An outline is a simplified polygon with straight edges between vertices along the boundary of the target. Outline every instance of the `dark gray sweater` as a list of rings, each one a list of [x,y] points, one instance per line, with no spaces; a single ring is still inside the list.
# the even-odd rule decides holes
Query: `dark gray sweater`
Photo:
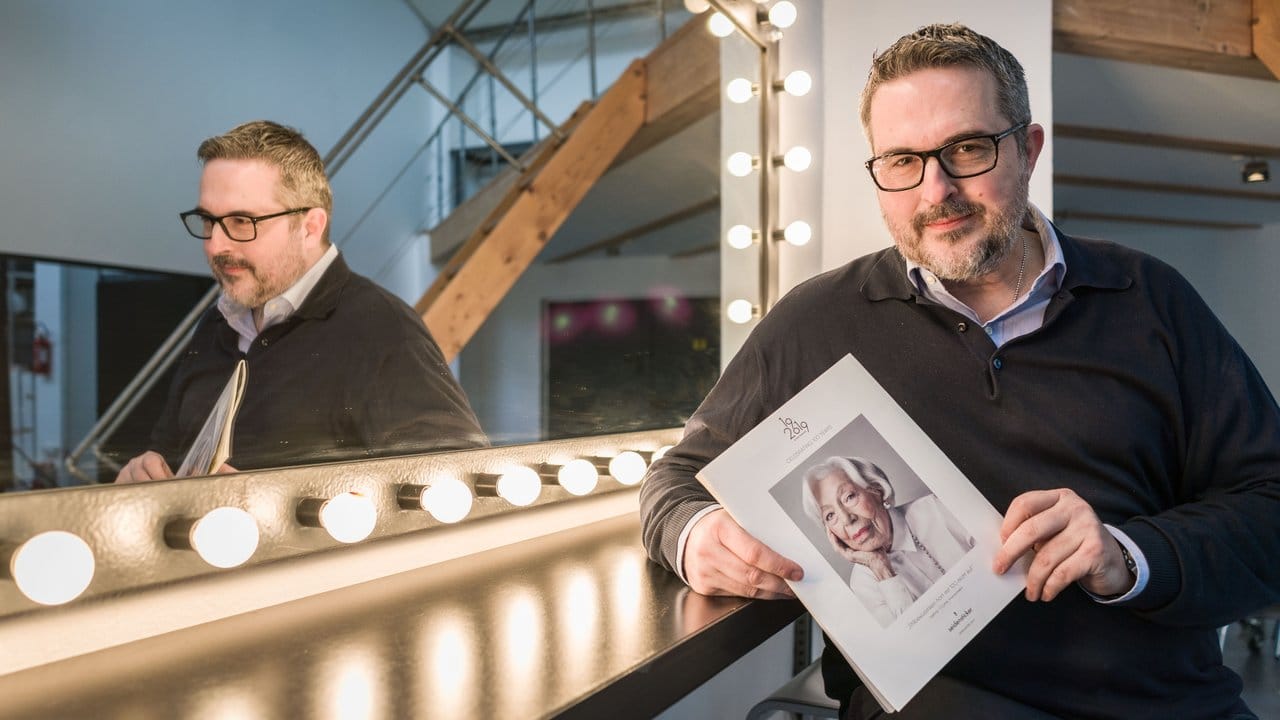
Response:
[[[654,560],[673,568],[678,536],[691,515],[712,501],[693,474],[845,354],[852,352],[1001,513],[1017,495],[1035,489],[1071,488],[1092,505],[1102,521],[1119,527],[1141,547],[1152,568],[1150,583],[1140,596],[1122,605],[1101,605],[1074,586],[1048,604],[1016,599],[944,669],[944,673],[1064,717],[1115,718],[1217,718],[1239,707],[1240,679],[1222,664],[1214,629],[1280,599],[1280,409],[1250,360],[1179,273],[1151,257],[1114,244],[1061,237],[1067,272],[1062,289],[1050,301],[1042,328],[996,348],[984,332],[956,313],[919,297],[906,278],[903,258],[890,248],[805,282],[768,312],[687,425],[684,440],[653,466],[641,491],[644,542]],[[823,666],[831,696],[847,699],[858,680],[830,647]]]

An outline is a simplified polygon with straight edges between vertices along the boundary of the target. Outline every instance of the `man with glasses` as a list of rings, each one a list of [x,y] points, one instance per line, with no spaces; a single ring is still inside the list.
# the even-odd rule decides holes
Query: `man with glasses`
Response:
[[[1003,573],[1022,555],[1031,558],[1025,590],[903,709],[900,718],[1254,718],[1239,697],[1241,680],[1223,665],[1214,629],[1280,599],[1280,410],[1253,365],[1185,280],[1162,262],[1120,246],[1065,236],[1028,199],[1029,181],[1046,136],[1031,119],[1026,82],[1018,61],[992,40],[960,25],[933,25],[903,37],[876,58],[862,95],[861,120],[875,155],[866,164],[895,246],[800,284],[765,316],[687,425],[683,441],[653,465],[642,489],[643,536],[650,554],[701,593],[776,598],[792,595],[785,580],[801,581],[804,569],[747,535],[695,481],[696,472],[848,352],[859,360],[1005,517],[994,569]],[[823,656],[827,689],[850,719],[881,717],[880,708],[830,644]]]
[[[216,306],[201,319],[179,363],[166,406],[153,432],[151,449],[129,461],[116,478],[118,483],[168,478],[194,440],[240,359],[247,361],[247,386],[233,426],[232,453],[224,472],[482,445],[487,442],[465,397],[418,315],[402,301],[350,269],[328,238],[332,196],[319,154],[296,130],[266,121],[253,121],[202,142],[197,154],[203,166],[197,207],[179,215],[189,235],[201,240],[211,271],[223,290]]]

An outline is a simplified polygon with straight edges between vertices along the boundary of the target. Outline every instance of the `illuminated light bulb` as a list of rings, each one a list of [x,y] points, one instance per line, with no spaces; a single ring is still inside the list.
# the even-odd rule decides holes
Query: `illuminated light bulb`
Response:
[[[805,245],[812,239],[812,229],[810,225],[803,221],[797,220],[787,225],[782,234],[785,241],[793,246],[800,247]]]
[[[664,456],[667,452],[673,448],[673,445],[663,445],[654,452],[651,457],[651,462],[659,459]]]
[[[755,164],[755,158],[750,154],[746,152],[735,152],[728,157],[726,165],[728,172],[736,177],[744,177],[748,175],[753,171]]]
[[[40,605],[60,605],[75,599],[87,588],[95,573],[95,559],[89,546],[77,535],[64,531],[47,531],[34,536],[19,546],[9,559],[7,572],[23,595]]]
[[[727,232],[726,238],[729,246],[739,250],[748,248],[755,242],[756,236],[754,232],[749,226],[739,224],[731,227]]]
[[[696,15],[703,13],[710,8],[710,3],[706,0],[684,0],[683,5],[689,13]]]
[[[371,499],[357,492],[347,492],[326,500],[318,498],[309,498],[299,503],[297,514],[299,521],[304,525],[324,528],[334,540],[344,543],[354,543],[366,539],[372,532],[377,522],[377,511]]]
[[[249,559],[256,550],[259,542],[259,529],[256,521],[247,511],[233,507],[221,507],[210,511],[198,520],[182,519],[171,522],[165,527],[164,536],[167,544],[174,548],[194,550],[206,563],[219,568],[229,568],[239,566]]]
[[[725,16],[718,11],[709,16],[707,24],[709,31],[715,36],[719,38],[723,38],[727,37],[733,33],[735,29],[733,23]]]
[[[536,471],[526,466],[520,466],[500,475],[496,484],[497,494],[512,504],[521,507],[531,505],[539,496],[542,488],[541,479]]]
[[[777,28],[782,29],[788,28],[794,24],[797,18],[797,8],[793,3],[787,0],[782,0],[774,5],[768,12],[768,17],[770,24]]]
[[[557,480],[564,489],[573,495],[580,496],[590,493],[598,483],[599,473],[595,465],[584,459],[575,459],[559,468],[557,475]]]
[[[754,96],[756,91],[755,86],[751,81],[745,78],[735,78],[726,85],[726,96],[732,103],[741,104],[747,102]]]
[[[800,70],[796,70],[787,75],[783,82],[783,87],[784,91],[793,96],[800,97],[809,93],[812,88],[812,78],[807,72]]]
[[[783,164],[789,169],[796,172],[801,172],[808,169],[811,165],[812,161],[812,156],[809,150],[802,146],[795,146],[788,150],[783,157]]]
[[[449,524],[459,522],[469,514],[473,506],[474,497],[471,490],[466,483],[454,477],[442,476],[425,485],[411,484],[402,485],[397,492],[397,499],[400,506],[405,509],[419,509],[427,511],[436,521]]]
[[[624,485],[634,485],[640,482],[647,468],[647,464],[642,456],[632,451],[624,451],[609,461],[608,467],[610,475]]]
[[[744,299],[738,299],[730,302],[727,306],[726,313],[729,320],[737,324],[743,324],[748,322],[755,316],[757,311],[755,306],[749,301]]]

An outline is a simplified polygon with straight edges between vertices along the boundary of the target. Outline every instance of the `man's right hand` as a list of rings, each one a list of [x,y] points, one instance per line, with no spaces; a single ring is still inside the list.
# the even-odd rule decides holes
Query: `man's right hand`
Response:
[[[172,478],[174,474],[162,455],[154,451],[148,451],[132,459],[120,470],[115,482],[119,484],[139,482]]]
[[[724,509],[718,509],[701,518],[692,528],[687,539],[683,557],[685,579],[693,590],[704,595],[727,595],[766,599],[793,598],[794,594],[783,578],[797,581],[803,578],[803,571],[798,564],[776,553],[742,529]]]

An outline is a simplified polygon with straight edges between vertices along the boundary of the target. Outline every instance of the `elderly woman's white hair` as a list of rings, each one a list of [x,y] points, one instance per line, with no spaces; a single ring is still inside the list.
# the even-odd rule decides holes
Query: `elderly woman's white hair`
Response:
[[[825,477],[838,473],[847,477],[855,484],[867,491],[874,485],[880,490],[885,507],[891,507],[893,503],[894,490],[884,471],[874,463],[861,457],[842,457],[836,456],[829,458],[823,462],[808,469],[803,477],[801,492],[802,507],[806,514],[819,524],[823,525],[822,514],[816,496],[815,485]]]

